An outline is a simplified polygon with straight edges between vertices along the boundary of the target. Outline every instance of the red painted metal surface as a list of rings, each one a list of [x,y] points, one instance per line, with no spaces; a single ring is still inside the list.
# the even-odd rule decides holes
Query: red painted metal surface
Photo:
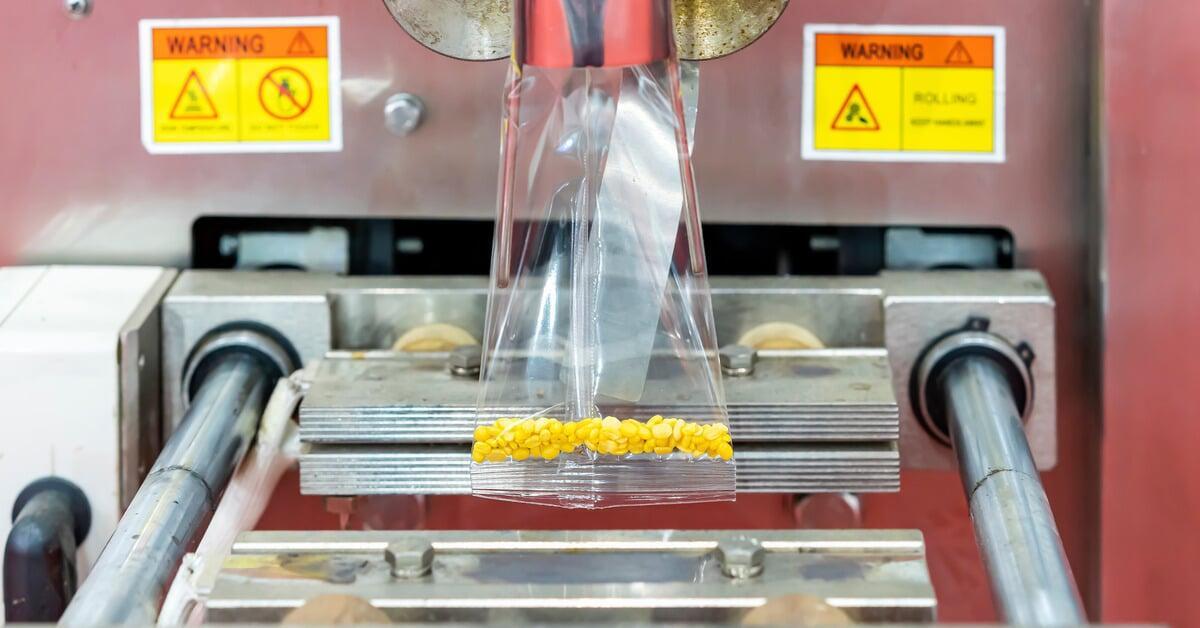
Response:
[[[338,211],[363,215],[492,215],[496,151],[476,148],[497,138],[495,94],[504,68],[494,64],[456,64],[422,49],[395,29],[379,4],[331,0],[175,3],[103,2],[88,20],[69,21],[58,2],[1,3],[0,74],[22,94],[0,106],[0,189],[0,264],[44,261],[185,263],[188,227],[197,212],[305,215]],[[937,0],[794,1],[779,26],[748,51],[709,63],[696,151],[707,218],[754,217],[754,221],[856,224],[998,224],[1013,230],[1018,242],[1018,263],[1046,273],[1058,303],[1060,468],[1046,475],[1047,488],[1083,594],[1096,604],[1100,574],[1095,450],[1100,428],[1089,348],[1098,344],[1088,324],[1096,305],[1088,293],[1089,217],[1099,213],[1086,203],[1087,60],[1095,51],[1086,28],[1096,0],[1012,0],[992,3]],[[1111,0],[1103,7],[1110,38],[1130,40],[1108,48],[1113,284],[1105,527],[1105,608],[1114,618],[1145,619],[1144,607],[1198,604],[1185,593],[1186,528],[1196,522],[1196,464],[1168,448],[1199,442],[1185,421],[1189,379],[1163,379],[1145,356],[1162,356],[1186,376],[1198,369],[1179,357],[1195,333],[1196,289],[1186,293],[1187,249],[1197,221],[1186,209],[1187,181],[1199,162],[1185,138],[1197,136],[1189,95],[1195,94],[1196,0]],[[136,20],[141,17],[194,17],[330,13],[343,15],[347,75],[357,78],[358,99],[347,99],[347,150],[341,155],[151,157],[137,143]],[[801,81],[799,37],[803,23],[981,24],[1006,26],[1009,45],[1009,161],[1001,166],[807,163],[798,157]],[[994,619],[957,478],[951,473],[906,472],[903,493],[864,498],[864,524],[869,527],[909,527],[924,530],[944,621]],[[626,510],[600,515],[616,527],[699,527],[788,525],[784,510],[752,500],[702,511]],[[447,527],[584,525],[579,516],[491,503],[432,500],[429,521]],[[381,135],[379,108],[388,91],[402,88],[427,96],[435,111],[420,134],[402,141]],[[317,498],[300,497],[294,480],[283,486],[262,525],[279,528],[337,527]],[[1167,516],[1147,531],[1157,496],[1170,490]],[[1175,256],[1167,271],[1148,263],[1155,254]],[[757,122],[751,126],[722,121],[722,110]],[[1196,612],[1157,615],[1198,621]],[[482,93],[452,89],[477,83]]]
[[[1200,625],[1200,543],[1195,539],[1200,523],[1200,425],[1196,385],[1200,380],[1200,275],[1195,271],[1200,230],[1197,181],[1200,176],[1200,118],[1196,114],[1200,93],[1200,4],[1192,0],[1111,0],[1103,4],[1105,179],[1108,298],[1105,357],[1102,525],[1102,592],[1104,621],[1159,621],[1181,626]]]

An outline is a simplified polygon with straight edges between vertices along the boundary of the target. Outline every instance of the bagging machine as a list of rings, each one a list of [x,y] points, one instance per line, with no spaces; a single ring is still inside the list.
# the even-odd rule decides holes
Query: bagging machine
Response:
[[[0,399],[12,417],[0,425],[0,506],[12,509],[2,583],[8,620],[100,625],[202,622],[900,623],[995,619],[1017,624],[1081,624],[1096,613],[1095,516],[1098,310],[1093,300],[1099,249],[1087,203],[1089,80],[1094,6],[1029,0],[1001,3],[676,0],[662,25],[640,19],[651,0],[387,0],[380,2],[151,3],[72,0],[0,9],[9,40],[55,46],[54,60],[0,59],[0,74],[29,88],[5,106],[2,184],[0,267]],[[503,91],[505,70],[529,60],[588,68],[641,57],[648,33],[673,37],[681,115],[703,223],[704,269],[736,475],[736,501],[578,510],[481,498],[471,454],[488,355],[488,294],[521,232],[495,194],[513,174],[497,156],[521,90]],[[683,416],[692,402],[682,393],[657,412]],[[524,417],[524,400],[504,411]]]

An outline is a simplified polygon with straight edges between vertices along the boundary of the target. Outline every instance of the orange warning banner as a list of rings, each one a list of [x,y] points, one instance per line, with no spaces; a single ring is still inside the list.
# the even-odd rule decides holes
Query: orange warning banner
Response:
[[[850,33],[818,33],[816,37],[815,65],[842,66],[939,67],[992,68],[994,64],[994,42],[992,36],[885,35]]]
[[[296,27],[184,28],[157,28],[153,30],[153,59],[258,58],[327,57],[327,29],[323,26],[314,27],[300,26]]]

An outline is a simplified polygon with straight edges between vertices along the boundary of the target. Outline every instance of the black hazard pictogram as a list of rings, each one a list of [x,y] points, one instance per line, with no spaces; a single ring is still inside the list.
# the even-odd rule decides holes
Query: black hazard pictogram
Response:
[[[856,83],[851,88],[831,125],[831,129],[843,131],[879,131],[881,127],[861,87]]]
[[[312,84],[307,75],[298,69],[290,66],[281,66],[273,69],[265,74],[259,86],[259,103],[268,115],[280,120],[289,120],[297,118],[308,110],[313,100]]]
[[[944,62],[947,65],[974,65],[974,61],[968,50],[962,40],[958,40],[948,54]]]
[[[298,30],[295,36],[292,40],[286,52],[287,55],[292,56],[311,55],[315,52],[313,47],[302,30]]]
[[[180,92],[175,101],[170,112],[170,119],[191,119],[196,120],[215,119],[219,117],[216,107],[196,70],[192,69],[185,80]]]

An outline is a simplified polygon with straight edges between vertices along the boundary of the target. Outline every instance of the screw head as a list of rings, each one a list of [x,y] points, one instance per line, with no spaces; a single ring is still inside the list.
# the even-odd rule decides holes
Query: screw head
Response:
[[[74,18],[82,18],[88,16],[92,9],[92,0],[64,0],[64,7],[68,15]]]
[[[753,373],[757,358],[757,352],[752,348],[738,344],[722,346],[718,352],[719,362],[723,373],[732,376],[745,376]]]
[[[453,375],[467,377],[478,376],[481,368],[482,358],[482,348],[477,345],[463,345],[452,350],[448,357],[447,364],[450,371]]]
[[[434,555],[434,548],[428,540],[413,539],[389,543],[385,550],[384,557],[390,568],[394,578],[415,578],[427,575],[431,572]]]
[[[325,580],[330,583],[335,584],[352,584],[356,581],[358,573],[367,566],[367,561],[347,557],[335,556],[326,564]]]
[[[762,574],[766,551],[756,539],[738,538],[719,542],[716,551],[716,555],[721,567],[722,573],[728,577],[736,579],[743,579],[757,576]]]
[[[384,112],[385,125],[389,131],[398,136],[405,136],[416,130],[423,120],[425,105],[419,97],[408,93],[397,93],[389,97],[385,103]]]

